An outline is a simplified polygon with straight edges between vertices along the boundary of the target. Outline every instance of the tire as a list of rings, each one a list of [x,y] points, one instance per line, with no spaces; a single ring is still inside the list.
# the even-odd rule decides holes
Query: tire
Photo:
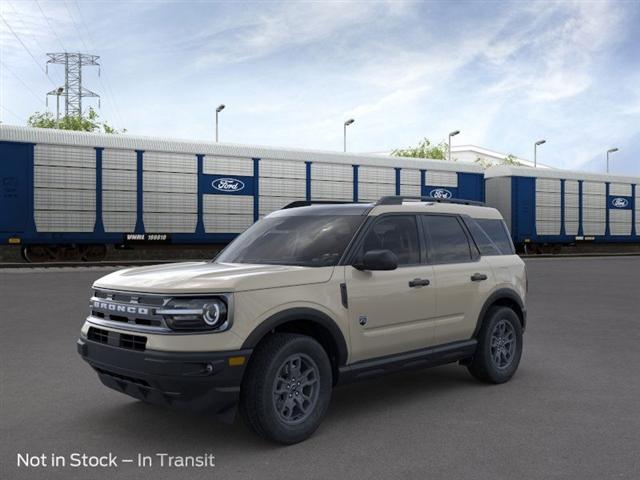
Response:
[[[304,335],[285,333],[275,333],[263,340],[255,349],[242,383],[240,398],[240,413],[248,427],[260,436],[275,442],[288,445],[300,442],[311,436],[319,426],[329,405],[332,387],[332,368],[327,354],[321,345],[312,338]],[[295,379],[296,373],[302,376]]]
[[[510,308],[496,306],[488,310],[477,338],[478,343],[476,352],[467,367],[473,377],[485,383],[500,384],[509,381],[517,370],[522,354],[523,343],[521,323],[516,313]]]

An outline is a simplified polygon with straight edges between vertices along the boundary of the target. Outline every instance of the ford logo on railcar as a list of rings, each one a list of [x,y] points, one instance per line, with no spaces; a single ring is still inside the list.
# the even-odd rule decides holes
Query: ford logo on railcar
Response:
[[[613,198],[611,202],[613,207],[618,208],[625,208],[629,205],[629,201],[625,198],[617,197],[618,198]]]
[[[211,184],[213,188],[219,191],[226,192],[238,192],[243,190],[245,186],[244,182],[240,180],[233,178],[220,178],[215,180]]]
[[[429,196],[430,196],[434,198],[444,199],[448,199],[452,198],[452,194],[449,190],[441,188],[437,188],[439,189],[433,189],[429,192]]]

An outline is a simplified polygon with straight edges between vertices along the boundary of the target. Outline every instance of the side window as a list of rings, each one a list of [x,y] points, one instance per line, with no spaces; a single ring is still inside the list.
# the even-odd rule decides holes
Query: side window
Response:
[[[476,221],[499,250],[502,255],[511,255],[515,253],[515,250],[510,235],[506,226],[502,220],[498,219],[476,219]]]
[[[453,216],[425,215],[421,217],[427,234],[427,243],[429,247],[429,259],[430,263],[459,263],[468,262],[472,260],[471,250],[467,236],[462,226],[457,218]]]
[[[418,264],[420,261],[420,247],[416,221],[414,216],[395,216],[381,217],[367,233],[364,239],[360,254],[361,257],[366,251],[384,249],[391,250],[398,258],[398,264],[403,265]]]
[[[468,228],[482,256],[490,256],[501,255],[502,253],[499,247],[483,228],[479,225],[478,220],[468,217],[463,219]]]

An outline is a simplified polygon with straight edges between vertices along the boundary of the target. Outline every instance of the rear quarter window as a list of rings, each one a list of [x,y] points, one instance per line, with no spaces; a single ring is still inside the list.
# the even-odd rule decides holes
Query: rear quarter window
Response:
[[[515,250],[507,228],[502,219],[465,219],[471,233],[482,255],[510,255],[515,254]]]

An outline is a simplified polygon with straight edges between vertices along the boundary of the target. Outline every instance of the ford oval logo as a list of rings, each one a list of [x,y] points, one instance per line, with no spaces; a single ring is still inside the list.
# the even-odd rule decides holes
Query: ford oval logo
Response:
[[[216,190],[223,192],[238,192],[243,190],[245,186],[244,182],[240,180],[233,178],[220,178],[213,181],[211,185]]]
[[[446,189],[440,188],[435,188],[437,189],[433,189],[429,192],[429,196],[433,197],[434,198],[444,199],[448,199],[452,198],[452,192]]]
[[[617,197],[618,198],[613,198],[611,202],[613,207],[618,208],[625,208],[629,205],[629,201],[625,198]]]

